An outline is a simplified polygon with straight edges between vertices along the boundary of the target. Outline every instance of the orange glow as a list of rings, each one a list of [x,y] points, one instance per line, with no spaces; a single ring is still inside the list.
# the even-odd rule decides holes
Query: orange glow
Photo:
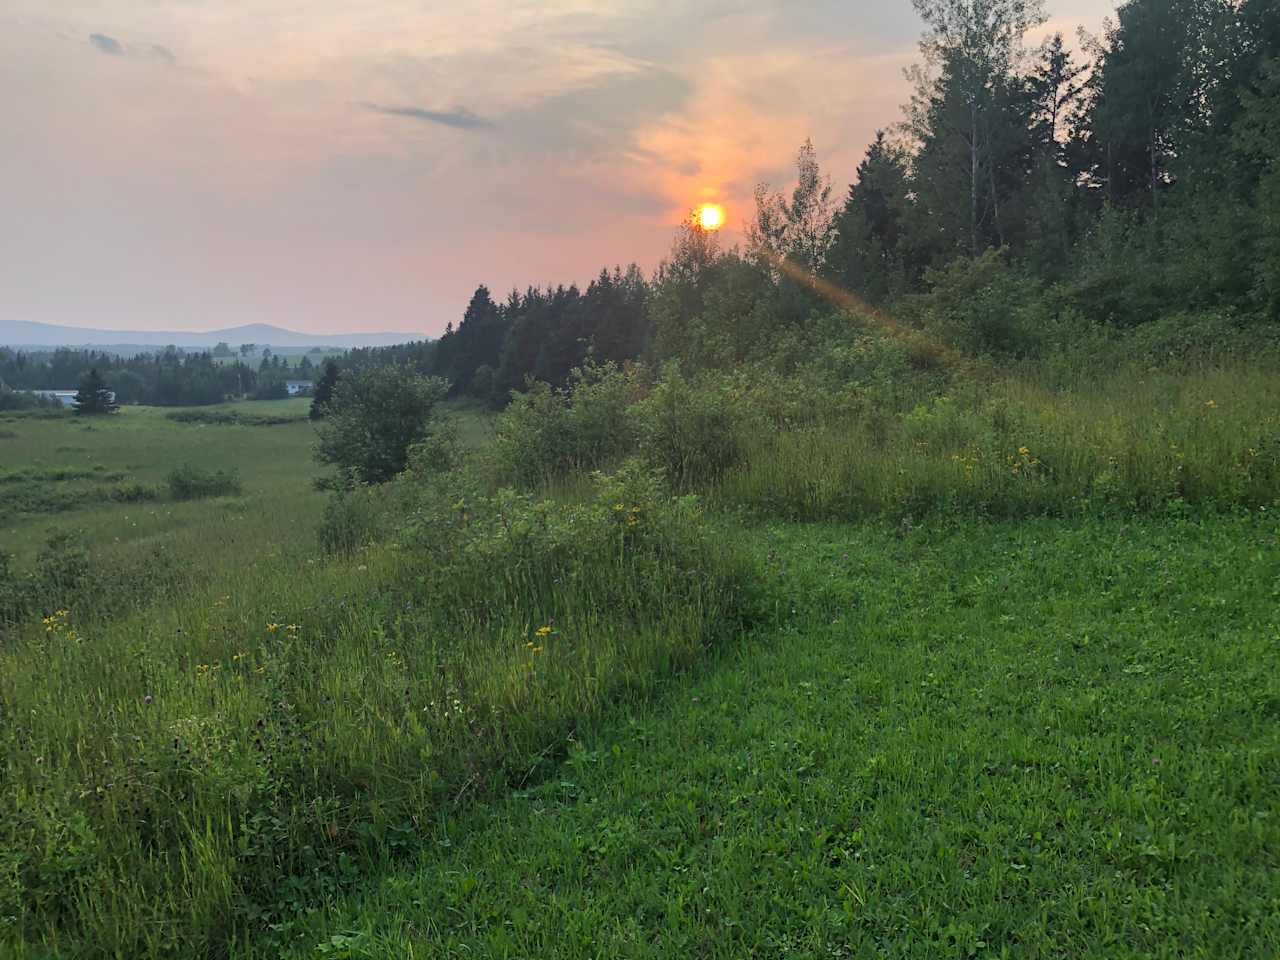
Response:
[[[699,227],[706,231],[714,231],[720,229],[725,223],[725,210],[720,204],[706,203],[699,206],[695,212],[695,220]]]

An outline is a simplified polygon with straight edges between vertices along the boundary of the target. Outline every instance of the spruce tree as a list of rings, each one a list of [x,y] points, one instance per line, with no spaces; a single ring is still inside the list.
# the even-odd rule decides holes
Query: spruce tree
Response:
[[[113,394],[95,367],[91,369],[82,379],[73,402],[75,413],[80,414],[108,414],[116,411],[118,407]]]
[[[339,368],[335,361],[330,359],[325,361],[322,373],[313,390],[313,398],[309,415],[311,419],[322,419],[325,415],[325,407],[332,397],[339,374]]]

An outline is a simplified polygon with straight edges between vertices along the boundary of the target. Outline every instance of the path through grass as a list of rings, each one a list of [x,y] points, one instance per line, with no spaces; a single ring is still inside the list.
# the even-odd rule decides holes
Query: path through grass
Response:
[[[1265,512],[1242,518],[1113,522],[1044,520],[910,530],[886,526],[778,526],[757,531],[784,621],[655,705],[622,707],[618,716],[575,742],[559,774],[508,799],[444,821],[417,863],[258,946],[259,956],[396,957],[1265,957],[1280,953],[1280,693],[1280,550],[1275,519]]]

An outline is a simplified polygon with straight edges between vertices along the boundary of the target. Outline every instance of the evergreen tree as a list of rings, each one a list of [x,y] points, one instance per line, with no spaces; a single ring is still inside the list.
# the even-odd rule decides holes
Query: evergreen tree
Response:
[[[324,363],[321,375],[315,384],[309,414],[310,420],[322,419],[326,413],[326,408],[333,396],[334,389],[339,377],[339,367],[333,359],[327,359]]]
[[[73,402],[76,414],[108,414],[118,411],[118,406],[113,393],[108,387],[95,366],[80,381],[78,391]]]
[[[1025,87],[1016,72],[1024,54],[1023,41],[1028,31],[1044,21],[1042,0],[912,0],[929,30],[920,44],[925,63],[914,72],[916,87],[910,110],[909,128],[920,144],[914,186],[929,229],[935,233],[926,246],[939,245],[944,258],[966,253],[976,257],[983,249],[1006,244],[1017,219],[1009,210],[1011,195],[1025,179],[1029,136]]]
[[[835,219],[835,237],[827,263],[827,275],[843,288],[874,303],[883,302],[906,291],[917,270],[907,253],[903,237],[910,210],[910,186],[908,176],[908,159],[903,151],[890,145],[880,130],[857,169],[857,181],[850,186],[844,206]]]

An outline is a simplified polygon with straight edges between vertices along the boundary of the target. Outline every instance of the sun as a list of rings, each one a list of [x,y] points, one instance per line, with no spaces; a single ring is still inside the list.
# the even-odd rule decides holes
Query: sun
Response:
[[[712,203],[705,203],[696,208],[694,217],[695,221],[700,228],[707,231],[714,231],[720,229],[725,223],[725,211],[721,205]]]

